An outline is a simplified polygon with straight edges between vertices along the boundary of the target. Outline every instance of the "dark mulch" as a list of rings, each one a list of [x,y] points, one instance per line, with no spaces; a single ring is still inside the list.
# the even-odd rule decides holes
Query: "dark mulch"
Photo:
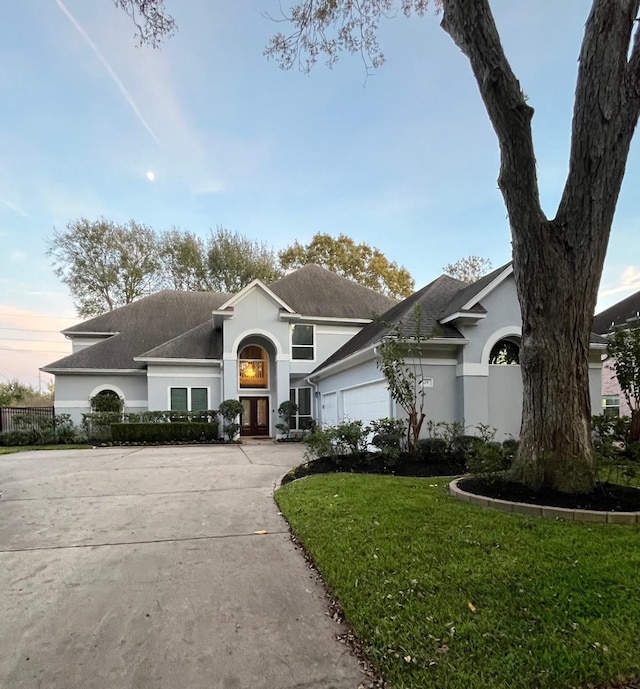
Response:
[[[464,465],[444,462],[427,462],[403,455],[394,461],[384,457],[379,452],[365,455],[342,455],[335,457],[322,457],[296,467],[286,474],[282,481],[283,485],[295,479],[310,475],[321,473],[343,472],[350,473],[367,473],[414,477],[451,476],[458,476],[466,472]]]
[[[461,480],[458,485],[461,489],[467,492],[487,497],[517,502],[555,507],[601,511],[624,512],[631,512],[640,511],[640,489],[609,483],[599,483],[594,492],[587,494],[568,494],[550,490],[542,490],[538,492],[534,492],[519,484],[492,477],[471,477]]]

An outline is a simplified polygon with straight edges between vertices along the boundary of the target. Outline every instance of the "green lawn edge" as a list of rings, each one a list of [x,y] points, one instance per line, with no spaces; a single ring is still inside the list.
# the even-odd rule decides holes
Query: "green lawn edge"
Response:
[[[459,501],[448,495],[449,478],[419,479],[366,475],[328,474],[297,480],[275,491],[279,508],[316,565],[332,595],[337,599],[369,659],[395,689],[488,689],[566,689],[618,679],[640,677],[640,597],[636,591],[640,565],[640,527],[545,520],[490,510]]]
[[[91,449],[95,446],[84,444],[60,444],[56,445],[24,446],[0,446],[0,455],[39,450],[44,450],[48,451],[53,450],[70,450]]]

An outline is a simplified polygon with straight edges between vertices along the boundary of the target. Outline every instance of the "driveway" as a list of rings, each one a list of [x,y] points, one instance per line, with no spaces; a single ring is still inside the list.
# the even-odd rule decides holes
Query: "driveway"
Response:
[[[0,687],[62,689],[355,689],[364,679],[356,661],[334,637],[343,630],[327,616],[324,594],[292,543],[271,494],[282,475],[301,460],[300,445],[263,442],[235,446],[179,446],[156,448],[99,448],[91,450],[32,452],[0,456],[0,625]]]

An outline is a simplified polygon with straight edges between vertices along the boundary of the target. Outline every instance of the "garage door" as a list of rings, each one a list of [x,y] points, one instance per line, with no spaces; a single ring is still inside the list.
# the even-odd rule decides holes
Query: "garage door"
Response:
[[[343,396],[343,410],[344,418],[351,421],[360,420],[367,424],[374,420],[391,416],[390,409],[390,395],[385,381],[372,383],[344,391]]]
[[[332,426],[337,424],[337,392],[325,394],[322,395],[322,424],[326,426]]]

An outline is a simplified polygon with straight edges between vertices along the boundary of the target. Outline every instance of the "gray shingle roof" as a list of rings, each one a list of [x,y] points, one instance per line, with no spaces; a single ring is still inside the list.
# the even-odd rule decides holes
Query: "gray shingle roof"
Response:
[[[222,330],[213,327],[211,317],[208,320],[195,328],[171,340],[140,355],[140,358],[165,358],[188,359],[221,359],[223,353]]]
[[[297,313],[307,316],[365,319],[370,319],[386,311],[397,301],[331,272],[315,264],[308,264],[269,285],[269,289]]]
[[[604,335],[610,332],[618,326],[627,325],[628,320],[637,318],[640,313],[640,290],[598,314],[594,318],[592,328],[594,332]]]
[[[438,316],[443,309],[466,284],[447,275],[442,275],[406,299],[394,306],[364,328],[313,371],[318,371],[378,342],[385,336],[398,328],[408,337],[415,332],[415,308],[420,307],[420,316],[421,334],[428,337],[448,338],[452,340],[464,338],[456,328],[448,324],[442,325],[438,322]]]
[[[203,292],[177,292],[165,290],[86,321],[63,331],[66,334],[79,336],[83,333],[119,333],[46,366],[42,370],[97,369],[116,370],[145,368],[146,364],[133,358],[144,356],[159,358],[219,359],[223,355],[220,334],[213,331],[211,313],[230,299],[232,295]],[[393,306],[396,301],[328,271],[316,265],[307,265],[273,283],[269,288],[296,312],[306,316],[369,319]]]
[[[211,312],[227,301],[230,295],[202,292],[184,292],[162,291],[64,330],[65,334],[76,334],[84,332],[99,333],[120,333],[48,365],[42,370],[63,369],[144,369],[145,363],[133,361],[135,357],[191,330],[207,321],[211,324]]]

